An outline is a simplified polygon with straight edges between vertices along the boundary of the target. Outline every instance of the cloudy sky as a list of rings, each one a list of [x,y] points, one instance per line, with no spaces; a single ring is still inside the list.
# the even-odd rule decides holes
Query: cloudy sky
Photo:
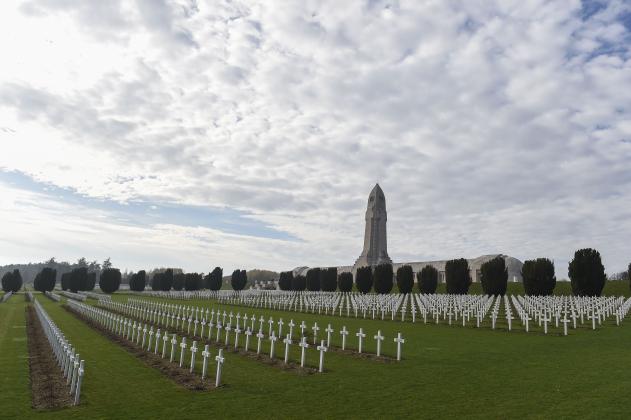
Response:
[[[631,259],[631,1],[599,1],[482,0],[454,1],[250,1],[154,0],[118,1],[52,0],[22,1],[2,0],[0,12],[0,263],[39,261],[55,256],[59,260],[111,258],[117,267],[133,269],[175,265],[189,271],[209,271],[210,267],[288,269],[301,265],[351,265],[361,252],[366,198],[376,181],[384,188],[388,206],[389,255],[397,262],[504,253],[523,259],[544,256],[555,259],[558,277],[567,277],[567,262],[578,247],[599,248],[609,273],[622,270]]]

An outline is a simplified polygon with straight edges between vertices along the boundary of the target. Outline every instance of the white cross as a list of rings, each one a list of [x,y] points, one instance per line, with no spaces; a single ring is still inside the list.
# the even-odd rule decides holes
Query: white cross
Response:
[[[346,338],[346,337],[349,333],[349,332],[344,325],[343,328],[340,332],[340,333],[342,336],[342,350],[345,350]]]
[[[228,324],[225,328],[226,333],[225,334],[225,346],[227,347],[229,343],[229,341],[230,331],[232,330],[231,325],[229,322]]]
[[[317,347],[317,350],[320,351],[319,368],[319,372],[323,372],[324,352],[325,352],[329,349],[324,345],[324,340],[321,340],[321,344]]]
[[[251,321],[251,330],[254,330],[254,325],[256,321],[256,318],[254,314],[253,313],[250,319]]]
[[[277,337],[274,335],[274,331],[272,331],[272,333],[270,337],[269,336],[270,344],[270,358],[272,359],[274,358],[275,342],[277,341]]]
[[[224,350],[220,349],[219,350],[218,356],[214,357],[217,362],[217,366],[216,377],[215,387],[218,387],[220,383],[221,377],[221,367],[225,360],[223,356],[223,351]]]
[[[285,350],[284,363],[286,364],[288,363],[289,347],[292,343],[292,341],[289,334],[288,333],[286,337],[283,341],[285,344]]]
[[[196,341],[193,341],[193,344],[191,348],[190,347],[191,357],[190,373],[192,373],[194,369],[195,363],[195,359],[196,353],[198,349],[196,343]]]
[[[259,330],[262,330],[263,322],[265,321],[263,316],[261,315],[259,319]]]
[[[168,334],[168,333],[166,330],[163,336],[163,342],[162,355],[163,360],[165,356],[167,342],[169,341]]]
[[[224,309],[222,316],[222,325],[223,323],[225,326],[226,321],[225,323],[225,319],[227,315],[226,311]]]
[[[180,344],[181,349],[180,356],[180,361],[179,366],[181,367],[183,366],[184,356],[185,350],[187,346],[186,343],[186,337],[182,337],[182,340]]]
[[[218,321],[217,325],[216,326],[217,329],[216,342],[219,342],[221,337],[222,324]]]
[[[236,324],[236,328],[239,328],[239,322],[241,318],[240,311],[238,314],[237,312],[236,318],[237,322]]]
[[[239,335],[242,331],[238,326],[234,329],[235,333],[235,339],[234,348],[237,349],[238,347],[238,341]]]
[[[261,341],[264,336],[261,329],[259,329],[259,331],[256,335],[256,336],[258,339],[257,350],[257,354],[260,354],[261,348]]]
[[[282,335],[282,328],[284,324],[284,323],[281,317],[277,323],[279,327],[279,329],[278,336],[281,337]]]
[[[377,355],[379,358],[381,351],[381,343],[384,339],[384,336],[381,335],[381,331],[379,329],[377,335],[374,336],[374,338],[377,342]]]
[[[208,359],[211,355],[209,351],[209,346],[210,345],[206,344],[204,350],[201,354],[203,358],[202,377],[202,381],[205,377],[207,372],[207,363]]]
[[[145,325],[143,330],[143,335],[141,348],[144,348],[146,340],[147,328],[145,323]]]
[[[313,339],[314,345],[316,344],[317,336],[317,334],[320,329],[317,324],[317,322],[315,322],[313,327],[311,328],[313,331],[313,335],[314,335]]]
[[[305,349],[309,347],[309,345],[306,340],[306,337],[303,336],[299,345],[301,348],[301,367],[304,367],[305,359]]]
[[[327,329],[326,327],[325,332],[327,332],[327,347],[331,346],[330,345],[331,335],[331,333],[335,331],[332,329],[330,324],[328,324]]]
[[[304,336],[304,331],[307,327],[307,326],[303,320],[300,325],[301,331],[301,336]]]
[[[567,323],[572,322],[565,317],[560,321],[563,323],[564,329],[564,335],[567,336]]]
[[[153,327],[151,327],[149,333],[149,340],[148,344],[147,351],[150,351],[152,342],[152,339],[154,334]]]
[[[272,333],[272,329],[273,325],[274,322],[272,317],[270,317],[268,321],[269,327],[268,331],[268,335],[269,337]]]
[[[290,329],[289,334],[290,338],[294,337],[293,336],[293,329],[295,325],[293,319],[290,319],[290,323],[289,321],[288,325]]]
[[[246,353],[248,350],[250,337],[252,334],[252,332],[249,326],[245,332],[246,337],[245,348]]]
[[[365,332],[364,334],[362,328],[360,328],[358,333],[356,333],[356,337],[357,336],[359,341],[358,352],[361,353],[362,353],[362,341],[366,336]]]
[[[159,341],[161,336],[161,332],[159,328],[156,333],[156,339],[155,343],[154,354],[157,354],[158,349],[159,345]]]
[[[232,320],[234,316],[232,312],[232,310],[229,314],[229,323],[232,324]]]
[[[397,344],[397,360],[400,361],[401,357],[401,346],[405,341],[402,337],[400,332],[399,332],[394,340]]]
[[[198,324],[199,322],[197,318],[194,321],[194,331],[193,336],[196,336],[197,334],[197,330]]]

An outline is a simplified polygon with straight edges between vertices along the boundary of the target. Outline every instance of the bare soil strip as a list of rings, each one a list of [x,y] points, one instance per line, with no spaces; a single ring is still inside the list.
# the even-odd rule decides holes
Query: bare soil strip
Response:
[[[167,359],[162,359],[160,355],[153,354],[146,351],[139,346],[126,340],[121,337],[114,334],[92,320],[77,312],[66,305],[63,305],[64,309],[110,340],[122,347],[135,357],[143,362],[147,365],[158,370],[166,376],[178,384],[189,390],[198,391],[205,391],[215,389],[214,382],[214,370],[209,368],[210,375],[202,382],[200,373],[191,373],[184,367],[180,368],[178,364],[172,363]]]
[[[32,407],[38,409],[46,409],[66,407],[72,405],[73,401],[69,391],[66,381],[61,372],[43,329],[32,306],[28,305],[25,312],[27,325],[26,330],[29,355],[30,384],[31,388]]]

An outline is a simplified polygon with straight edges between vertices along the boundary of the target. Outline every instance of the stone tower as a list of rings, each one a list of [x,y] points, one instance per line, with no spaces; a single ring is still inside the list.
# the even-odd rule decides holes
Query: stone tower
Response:
[[[387,219],[385,196],[380,186],[376,183],[369,196],[365,219],[366,221],[364,243],[363,251],[355,263],[355,268],[366,266],[373,266],[382,263],[390,263],[392,262],[387,253],[386,223]]]

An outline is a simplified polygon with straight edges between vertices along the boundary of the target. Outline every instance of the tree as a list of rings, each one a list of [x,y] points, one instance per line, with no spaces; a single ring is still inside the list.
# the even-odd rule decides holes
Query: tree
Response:
[[[606,274],[601,259],[600,253],[596,250],[589,248],[584,249],[580,249],[575,252],[573,260],[569,262],[568,272],[571,282],[573,294],[577,296],[600,296],[604,287],[606,280]]]
[[[438,270],[434,267],[430,265],[426,265],[421,271],[417,273],[418,286],[420,293],[427,294],[434,294],[436,291],[438,283]]]
[[[164,274],[165,273],[159,272],[154,274],[152,278],[151,285],[153,291],[160,291],[161,289],[161,281]]]
[[[353,283],[353,276],[352,272],[343,272],[338,275],[338,287],[341,292],[348,292],[352,291]]]
[[[18,269],[14,269],[13,271],[6,272],[3,276],[1,282],[2,288],[6,293],[11,292],[16,292],[20,290],[22,286],[22,277]]]
[[[320,268],[313,268],[308,270],[306,274],[306,287],[308,291],[320,291]]]
[[[201,274],[197,273],[188,273],[186,274],[185,275],[185,282],[184,284],[185,290],[189,291],[193,291],[200,290],[202,286],[202,283],[203,279]]]
[[[140,271],[131,275],[129,283],[129,286],[132,291],[136,291],[141,292],[145,290],[146,284],[146,273],[144,270],[140,270]]]
[[[80,266],[80,267],[73,269],[70,273],[68,287],[71,292],[75,293],[80,290],[82,291],[87,289],[88,273],[87,266]]]
[[[369,266],[364,267],[358,267],[355,278],[357,290],[363,294],[369,293],[372,288],[373,284],[372,268]]]
[[[54,288],[56,281],[57,271],[49,267],[45,267],[38,273],[34,281],[34,289],[41,292],[52,291]]]
[[[414,284],[414,275],[412,267],[409,265],[405,265],[398,268],[396,274],[397,286],[400,293],[404,293],[406,294],[411,292]]]
[[[65,272],[67,273],[62,273],[61,278],[61,287],[64,291],[68,290],[69,286],[69,281],[71,273],[69,272]]]
[[[506,294],[508,275],[504,257],[498,256],[481,265],[481,284],[485,295],[502,296]]]
[[[332,292],[336,291],[337,287],[337,267],[328,267],[330,268],[320,269],[320,289],[323,291]]]
[[[301,275],[298,275],[293,278],[292,283],[292,290],[297,291],[304,291],[306,288],[306,280],[305,276]]]
[[[183,273],[177,273],[173,275],[173,285],[172,283],[173,290],[180,291],[185,287],[185,281],[186,275]]]
[[[528,260],[524,262],[521,271],[524,290],[526,295],[537,296],[547,296],[552,294],[556,284],[555,270],[554,263],[550,260],[546,258],[538,258],[534,260]]]
[[[108,257],[102,264],[102,269],[112,268],[112,264],[110,260],[112,258]]]
[[[243,290],[245,287],[247,283],[247,274],[245,270],[241,270],[237,269],[232,273],[231,280],[231,285],[233,289],[233,290],[238,291]]]
[[[165,270],[163,274],[160,278],[160,290],[163,291],[170,291],[172,287],[173,281],[173,269],[169,268]]]
[[[448,294],[467,294],[472,281],[467,260],[463,258],[446,261],[445,270],[446,290]]]
[[[376,266],[373,272],[373,279],[374,289],[376,293],[382,294],[386,294],[390,293],[393,287],[393,278],[394,276],[392,264],[388,263],[384,263]]]
[[[216,291],[221,289],[222,285],[223,270],[219,267],[215,267],[211,273],[206,276],[206,286],[209,290]]]
[[[292,271],[289,271],[285,272],[281,272],[279,276],[279,282],[278,280],[279,289],[285,291],[291,290],[292,288],[293,276],[293,272]]]
[[[93,271],[94,272],[88,272],[87,277],[87,282],[86,286],[84,290],[89,291],[91,291],[95,289],[96,283],[97,273]]]
[[[99,282],[99,286],[102,291],[109,294],[116,292],[119,289],[121,281],[121,272],[117,269],[112,268],[108,268],[101,271]]]

